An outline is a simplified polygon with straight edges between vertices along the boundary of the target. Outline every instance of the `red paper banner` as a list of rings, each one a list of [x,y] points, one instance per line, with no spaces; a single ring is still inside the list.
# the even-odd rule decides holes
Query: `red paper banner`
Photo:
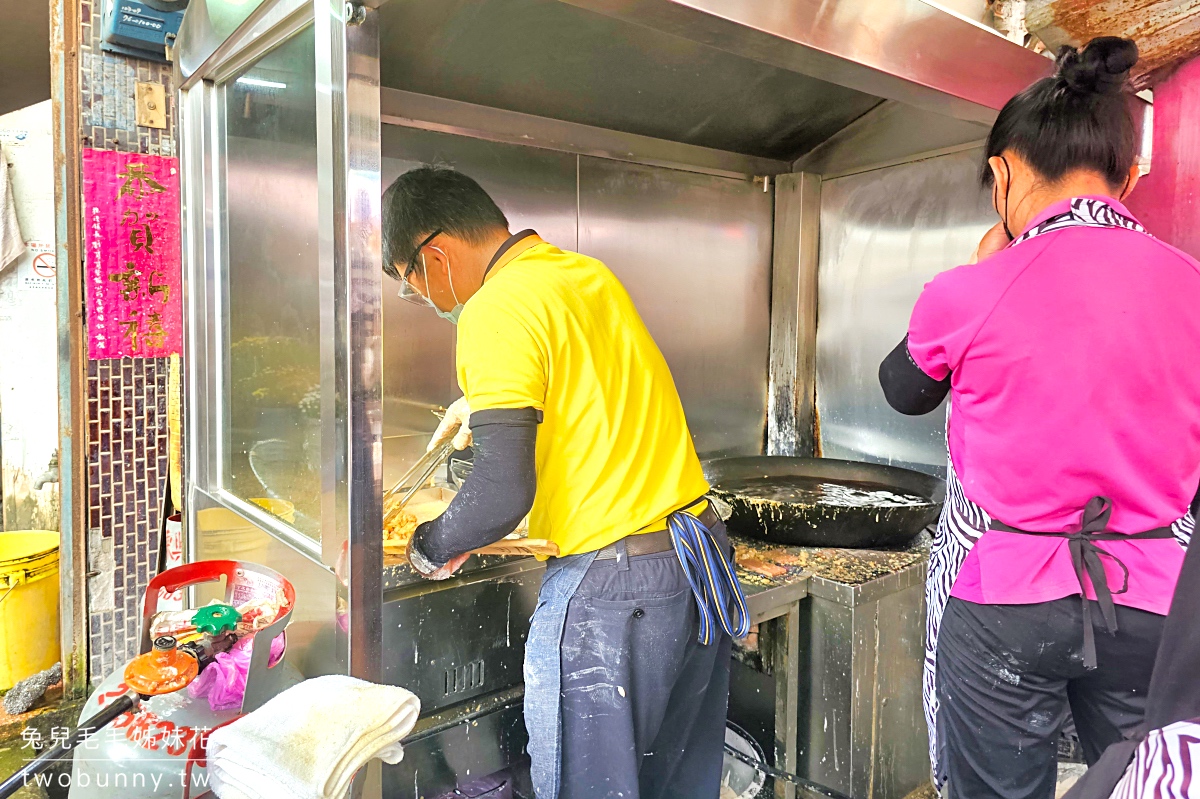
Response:
[[[159,358],[182,352],[182,317],[178,159],[132,153],[87,149],[83,151],[83,188],[87,282],[86,295],[89,356],[92,360],[132,357]]]

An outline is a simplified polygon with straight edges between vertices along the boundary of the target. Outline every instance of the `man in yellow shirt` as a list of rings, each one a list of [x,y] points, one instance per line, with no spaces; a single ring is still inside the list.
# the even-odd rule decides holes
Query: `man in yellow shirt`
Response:
[[[425,302],[458,326],[457,371],[464,397],[453,405],[430,446],[454,436],[460,450],[473,440],[474,470],[443,516],[416,529],[409,546],[410,562],[424,576],[443,580],[461,565],[470,550],[500,539],[529,514],[531,536],[556,542],[560,555],[549,560],[526,648],[525,707],[532,775],[539,799],[618,797],[716,799],[719,792],[732,634],[746,632],[745,605],[728,560],[729,547],[724,527],[703,497],[708,490],[669,369],[619,280],[596,259],[558,249],[529,230],[512,235],[502,212],[474,180],[449,168],[421,167],[399,177],[384,194],[384,272],[404,282],[401,292]]]

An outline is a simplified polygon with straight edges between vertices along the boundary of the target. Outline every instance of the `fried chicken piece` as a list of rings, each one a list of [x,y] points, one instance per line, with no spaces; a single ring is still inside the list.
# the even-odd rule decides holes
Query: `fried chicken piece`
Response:
[[[384,531],[384,545],[388,547],[405,547],[418,525],[417,517],[406,510],[402,510],[386,523]]]

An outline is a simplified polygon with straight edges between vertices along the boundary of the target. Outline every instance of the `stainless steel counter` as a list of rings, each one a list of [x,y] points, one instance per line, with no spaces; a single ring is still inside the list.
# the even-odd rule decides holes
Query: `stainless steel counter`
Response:
[[[731,683],[731,717],[765,745],[774,738],[775,762],[793,773],[852,796],[900,799],[927,779],[929,770],[921,703],[921,669],[924,640],[924,579],[928,553],[922,541],[900,551],[854,550],[777,546],[735,537],[741,579],[755,620],[774,619],[760,627],[758,639],[738,648]],[[790,786],[776,785],[776,797],[791,797]]]
[[[764,580],[759,576],[739,567],[738,574],[749,606],[752,624],[757,634],[753,644],[755,653],[766,667],[773,683],[774,705],[770,712],[773,716],[773,762],[785,770],[795,774],[799,763],[798,752],[800,723],[796,692],[800,682],[802,600],[808,596],[810,575],[802,570],[792,569],[772,579]],[[737,695],[731,695],[729,717],[737,722],[754,713],[753,700],[740,707]],[[775,793],[776,799],[793,799],[796,795],[795,786],[776,782]],[[739,658],[738,652],[735,656],[735,668]]]
[[[810,574],[804,572],[789,576],[775,584],[766,586],[752,583],[748,584],[743,579],[743,587],[750,610],[752,624],[758,624],[778,618],[792,611],[797,603],[809,595]],[[739,576],[746,574],[739,569]]]

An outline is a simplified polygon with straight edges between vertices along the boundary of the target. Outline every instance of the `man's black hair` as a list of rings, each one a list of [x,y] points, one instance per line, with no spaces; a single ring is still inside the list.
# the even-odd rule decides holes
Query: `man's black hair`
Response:
[[[384,273],[395,279],[399,279],[414,250],[425,237],[439,229],[449,235],[474,243],[482,242],[491,233],[508,230],[508,221],[494,201],[475,180],[451,168],[440,166],[422,166],[402,174],[384,191],[382,210],[382,252]]]
[[[986,161],[1010,149],[1021,155],[1040,176],[1053,183],[1076,169],[1087,169],[1103,174],[1111,187],[1120,187],[1127,179],[1136,155],[1136,131],[1129,103],[1128,72],[1138,60],[1138,49],[1132,40],[1102,36],[1093,40],[1081,51],[1066,45],[1059,51],[1056,75],[1039,80],[1009,100],[998,116],[988,138],[980,176],[985,189],[991,187],[995,178]]]

